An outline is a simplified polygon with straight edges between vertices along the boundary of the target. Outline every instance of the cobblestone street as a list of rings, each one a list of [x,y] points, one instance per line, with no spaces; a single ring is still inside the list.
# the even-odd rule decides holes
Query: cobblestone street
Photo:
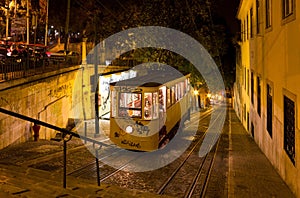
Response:
[[[244,130],[232,109],[229,109],[227,117],[222,134],[210,178],[211,178],[206,191],[206,197],[294,197],[294,196],[261,151],[259,149],[251,137]],[[19,184],[14,184],[12,179],[7,177],[15,172],[15,178],[21,177],[19,171],[25,171],[25,176],[41,174],[40,179],[38,177],[32,180],[25,182],[42,183],[41,178],[46,177],[48,172],[49,178],[53,178],[57,181],[56,188],[62,189],[63,157],[63,142],[40,140],[38,141],[31,141],[16,145],[12,145],[0,151],[0,167],[2,168],[0,176],[1,180],[0,190],[5,195],[14,196],[16,193],[25,195],[29,192],[33,193],[36,189],[32,189],[29,184],[25,186]],[[95,163],[95,157],[88,149],[80,139],[73,139],[67,143],[67,173],[74,171],[89,163]],[[140,190],[133,191],[123,186],[118,187],[118,182],[111,185],[107,182],[101,183],[101,190],[105,186],[112,186],[108,188],[116,193],[121,198],[120,189],[124,189],[129,195],[159,196],[149,189]],[[86,186],[92,185],[97,190],[97,180],[94,172],[94,176],[83,179],[76,178],[74,184],[74,177],[68,176],[67,185],[69,190],[76,187],[76,182],[82,183],[86,183]],[[125,181],[125,175],[121,177],[114,180]],[[136,174],[136,180],[138,175],[142,176],[148,175],[146,173]],[[94,123],[90,122],[88,126],[92,127]],[[157,178],[154,174],[148,177]],[[85,189],[82,193],[87,192],[86,197],[89,193]],[[105,189],[100,191],[105,194]],[[7,184],[11,187],[6,188]],[[19,188],[11,188],[15,186]],[[69,191],[69,195],[73,194]],[[185,183],[185,180],[180,181]]]

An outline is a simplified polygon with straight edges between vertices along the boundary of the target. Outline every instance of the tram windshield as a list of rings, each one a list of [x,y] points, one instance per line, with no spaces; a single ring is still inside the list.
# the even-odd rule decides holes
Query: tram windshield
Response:
[[[119,116],[122,117],[141,117],[141,93],[122,93],[121,91],[119,98]]]

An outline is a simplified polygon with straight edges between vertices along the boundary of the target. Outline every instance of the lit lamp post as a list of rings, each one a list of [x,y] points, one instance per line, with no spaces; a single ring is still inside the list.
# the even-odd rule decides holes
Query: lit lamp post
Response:
[[[8,40],[9,30],[8,31],[9,27],[9,9],[7,6],[5,10],[6,14],[5,12],[6,16],[6,40]]]
[[[197,110],[198,106],[198,94],[199,94],[198,90],[194,89],[194,103],[193,107],[194,105],[194,110]]]

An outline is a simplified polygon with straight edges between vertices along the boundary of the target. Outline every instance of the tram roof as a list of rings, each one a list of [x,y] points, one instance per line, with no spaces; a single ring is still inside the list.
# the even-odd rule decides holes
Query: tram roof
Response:
[[[188,74],[189,73],[183,74],[176,70],[167,71],[165,70],[151,70],[145,75],[138,76],[133,78],[120,81],[111,83],[111,85],[116,86],[131,86],[150,87],[156,87],[166,83],[182,77]]]

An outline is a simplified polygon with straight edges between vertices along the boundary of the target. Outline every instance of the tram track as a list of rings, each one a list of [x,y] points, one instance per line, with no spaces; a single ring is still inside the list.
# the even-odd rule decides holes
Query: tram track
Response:
[[[115,168],[110,167],[103,162],[105,159],[109,161],[109,158],[118,158],[123,155],[124,150],[122,149],[117,149],[116,151],[102,157],[98,159],[98,167],[101,174],[99,179],[101,183],[102,182],[113,176],[124,169],[125,168],[132,162],[138,159],[142,154],[132,159],[124,159],[127,160],[127,161],[119,165],[119,167]],[[81,167],[68,173],[67,175],[70,176],[78,178],[82,178],[89,179],[94,178],[97,172],[97,165],[96,160],[94,160]]]
[[[200,159],[197,155],[195,158],[198,149],[199,151],[200,143],[202,143],[205,136],[205,132],[202,136],[198,137],[197,141],[192,147],[180,164],[168,178],[164,182],[156,193],[161,194],[172,195],[172,196],[189,198],[192,197],[204,197],[208,184],[212,169],[214,160],[215,159],[219,142],[219,138],[216,144],[209,153],[208,153]],[[192,164],[197,164],[199,163],[198,167],[196,172],[193,172],[195,176],[194,175],[193,179],[187,178],[185,180],[182,184],[182,178],[188,171],[192,171],[190,168]],[[217,117],[215,120],[219,119]],[[214,120],[212,124],[214,124]]]
[[[115,147],[111,150],[101,149],[102,153],[100,158],[98,158],[98,167],[100,171],[100,175],[97,174],[97,163],[95,158],[87,158],[90,160],[85,162],[78,168],[70,168],[71,171],[66,174],[69,176],[94,181],[99,177],[98,181],[113,184],[120,183],[118,185],[134,189],[138,189],[160,194],[164,194],[174,196],[174,192],[176,197],[193,197],[196,193],[200,195],[200,191],[204,196],[207,186],[199,187],[199,183],[205,184],[207,185],[210,175],[206,176],[203,180],[203,174],[208,175],[203,172],[204,167],[211,167],[207,169],[210,170],[213,165],[213,161],[208,161],[208,159],[213,159],[212,154],[213,150],[208,154],[202,158],[199,158],[196,154],[205,135],[204,131],[207,129],[206,125],[207,121],[201,122],[206,119],[210,119],[213,109],[206,110],[208,111],[195,114],[186,124],[186,128],[190,131],[195,129],[195,127],[199,125],[201,129],[193,136],[192,144],[183,154],[183,155],[176,160],[175,164],[172,163],[167,166],[167,171],[165,166],[160,170],[156,170],[140,173],[134,173],[123,171],[129,166],[135,162],[139,157],[143,156],[143,152],[134,158],[129,158],[121,151],[124,149],[119,149]],[[199,169],[192,167],[191,170],[198,170],[187,180],[185,177],[180,180],[175,179],[182,170],[191,171],[187,168],[183,168],[188,164],[193,164],[193,160],[190,162],[190,156],[194,156],[193,159],[197,158],[197,164],[200,164]],[[44,162],[61,156],[61,151],[50,155],[42,159]],[[183,190],[173,190],[174,183],[181,183],[185,183]],[[80,148],[86,147],[86,144],[78,147],[68,149],[68,152],[76,154],[76,151],[80,152]],[[105,163],[106,159],[107,161],[116,160],[119,162],[114,168]],[[141,178],[144,181],[143,186],[137,186]],[[40,160],[39,158],[26,163],[27,165]],[[160,179],[150,179],[155,173]],[[168,177],[171,177],[162,183],[164,178]],[[196,177],[192,177],[195,175],[199,175]],[[153,184],[154,180],[157,184]],[[179,167],[175,168],[180,163]],[[188,159],[183,159],[185,157]],[[169,180],[167,184],[166,183]]]
[[[182,168],[186,163],[187,161],[194,152],[197,147],[201,142],[201,141],[204,137],[204,135],[201,136],[201,137],[193,147],[188,153],[184,160],[181,163],[175,170],[171,175],[165,182],[157,192],[157,194],[164,194],[165,191],[167,187],[171,184],[172,180],[174,180],[175,177]]]
[[[84,175],[90,175],[96,173],[96,169],[97,169],[95,160],[91,160],[91,161],[77,169],[70,172],[67,175],[75,177],[84,177]],[[103,175],[100,179],[101,182],[108,179],[108,178],[113,176],[124,169],[125,168],[132,162],[135,160],[139,159],[137,157],[136,159],[130,160],[122,165],[119,166],[119,168],[114,169],[109,172],[111,173],[104,174],[100,174]],[[103,157],[99,158],[99,163],[100,161],[99,167],[99,168],[103,169],[99,171],[102,173],[103,172],[107,172],[108,169],[112,169],[105,166],[106,164],[102,162],[101,161],[110,157],[113,157],[116,153],[121,152],[122,152],[122,149],[118,150],[117,151]],[[212,109],[208,109],[208,110],[202,113],[201,112],[200,119],[196,119],[199,118],[199,117],[193,119],[193,118],[189,121],[189,125],[192,124],[199,124],[196,122],[200,122],[200,120],[204,119],[210,116]],[[119,153],[120,157],[122,154],[123,153]]]
[[[138,157],[133,159],[127,159],[127,161],[114,168],[108,166],[103,162],[102,162],[104,158],[109,159],[107,158],[114,157],[118,158],[118,156],[122,156],[122,152],[118,152],[117,156],[113,154],[99,158],[99,168],[101,174],[99,178],[100,182],[110,183],[114,183],[114,181],[117,181],[116,178],[122,178],[127,177],[131,178],[132,173],[124,172],[124,169],[140,157],[142,154]],[[82,178],[91,180],[95,180],[96,171],[97,167],[95,162],[92,161],[84,166],[74,171],[69,173],[68,175],[73,176],[78,178]],[[191,118],[191,120],[187,123],[186,128],[191,125],[198,126],[200,121],[210,117],[212,112],[212,108],[208,110],[200,113],[196,116]],[[197,139],[197,143],[194,143],[193,148],[189,153],[183,155],[191,155],[196,152],[199,148],[205,134],[197,133],[194,137],[193,143]],[[170,194],[166,190],[172,181],[176,175],[177,175],[175,170],[172,177],[169,180],[169,184],[164,184],[165,186],[161,186],[157,192],[153,189],[149,189],[147,190],[161,194]],[[181,168],[181,167],[185,165],[189,157],[181,163],[180,167],[177,168],[177,173]],[[187,196],[185,190],[181,193],[180,193],[182,197]],[[186,189],[191,188],[189,189],[196,190],[195,186],[193,187],[187,187]],[[133,175],[143,175],[141,174],[133,173]],[[133,186],[129,187],[134,189],[137,187]],[[193,179],[196,181],[191,183],[196,183],[197,179]],[[204,163],[205,159],[200,163]],[[201,128],[205,128],[205,125]],[[151,175],[152,170],[149,174]],[[125,185],[130,185],[129,183]],[[187,152],[189,151],[185,151],[185,153]]]
[[[185,194],[184,198],[190,198],[196,194],[198,198],[199,197],[204,197],[207,189],[212,170],[214,162],[217,152],[220,139],[219,139],[216,146],[213,150],[211,154],[212,155],[212,159],[210,160],[207,160],[209,154],[207,154],[204,158],[203,162],[199,167],[197,171],[197,173],[193,179],[193,181],[192,183]],[[209,165],[207,172],[207,174],[205,174],[205,177],[203,181],[203,184],[198,185],[199,188],[200,186],[199,193],[197,194],[193,192],[195,192],[197,188],[197,183],[200,181],[201,177],[200,178],[202,170],[203,172],[204,163],[208,161]]]
[[[140,173],[133,173],[121,171],[132,162],[133,162],[138,159],[134,159],[131,161],[129,161],[125,164],[116,169],[112,170],[110,174],[103,174],[102,172],[101,182],[105,181],[105,183],[116,184],[117,181],[118,185],[122,186],[124,185],[128,188],[143,190],[145,190],[151,192],[156,193],[155,187],[153,187],[153,180],[151,183],[151,179],[148,180],[144,178],[151,178],[152,175],[157,173],[153,173],[162,170],[157,170]],[[211,109],[201,114],[201,118],[196,119],[192,119],[186,124],[199,125],[200,121],[209,117],[210,117],[212,111]],[[136,186],[139,182],[140,178],[143,178],[144,181],[149,182],[149,184],[145,184],[137,186]],[[163,178],[164,173],[161,173],[161,178]],[[132,180],[133,178],[137,178],[136,181]],[[200,136],[200,134],[196,134],[195,136]],[[165,169],[167,167],[165,167],[161,169]],[[198,146],[199,149],[199,143],[197,146]],[[162,181],[161,179],[158,181]],[[185,153],[187,152],[186,150]]]
[[[66,174],[69,176],[78,177],[84,174],[92,171],[96,171],[96,164],[95,160],[93,160],[89,162],[85,165],[79,168],[68,173]],[[105,159],[123,150],[119,149],[118,150],[110,154],[100,158],[101,159],[97,159],[100,161]],[[102,165],[98,167],[101,167],[105,164],[100,164]]]

